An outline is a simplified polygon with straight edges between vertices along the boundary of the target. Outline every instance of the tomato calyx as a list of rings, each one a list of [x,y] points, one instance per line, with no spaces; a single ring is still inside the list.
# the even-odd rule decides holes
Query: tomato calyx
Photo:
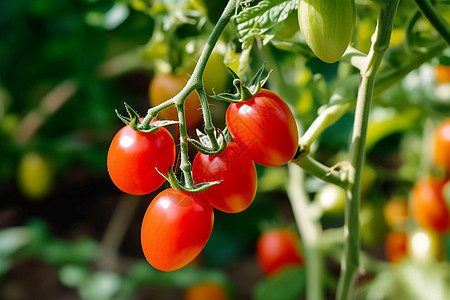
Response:
[[[229,141],[223,132],[223,131],[218,128],[214,130],[214,135],[210,136],[204,133],[197,129],[197,134],[200,140],[198,141],[194,139],[188,138],[188,140],[200,153],[208,155],[212,155],[217,154],[223,151],[227,146]],[[215,139],[214,143],[211,138]],[[212,145],[214,144],[217,146]]]
[[[222,180],[210,182],[204,182],[197,184],[192,187],[189,187],[185,185],[183,177],[181,181],[179,181],[176,176],[171,167],[170,169],[169,167],[168,174],[166,175],[157,169],[157,172],[167,180],[170,184],[173,189],[184,192],[191,193],[200,193],[204,191],[205,191],[213,186],[222,182]]]
[[[236,103],[245,102],[249,100],[257,94],[261,89],[267,81],[272,71],[271,69],[268,74],[263,78],[262,78],[265,67],[265,61],[263,64],[253,77],[250,82],[246,86],[242,81],[242,80],[231,68],[227,67],[233,78],[233,84],[236,89],[236,93],[233,94],[229,93],[224,93],[216,94],[213,89],[214,94],[212,98],[225,101],[231,103]]]
[[[123,121],[126,125],[128,125],[134,130],[139,132],[148,133],[156,132],[160,128],[169,125],[178,123],[178,121],[167,120],[153,120],[154,119],[152,116],[142,119],[136,111],[130,106],[125,102],[124,105],[129,116],[129,117],[122,116],[117,109],[115,110],[116,114],[122,122]],[[152,120],[152,122],[146,121],[147,120]]]

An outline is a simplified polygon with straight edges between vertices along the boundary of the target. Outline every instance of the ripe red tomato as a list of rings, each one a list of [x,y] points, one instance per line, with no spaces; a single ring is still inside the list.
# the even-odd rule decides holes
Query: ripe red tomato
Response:
[[[173,74],[159,74],[154,77],[150,83],[149,88],[149,98],[151,106],[156,106],[173,97],[184,88],[189,78],[185,76]],[[187,98],[185,102],[185,108],[186,124],[187,128],[191,128],[198,124],[202,117],[201,103],[198,95],[196,91],[193,91]],[[172,106],[160,112],[159,117],[163,119],[174,120],[178,120],[178,114],[176,108]]]
[[[446,170],[450,170],[450,118],[442,122],[435,132],[433,138],[433,143],[432,147],[433,153],[433,158],[435,165],[442,168]]]
[[[214,282],[202,282],[197,284],[186,289],[185,296],[185,300],[224,300],[229,299],[227,292],[224,286],[218,283]]]
[[[254,162],[266,166],[279,166],[285,164],[291,160],[297,151],[298,141],[298,133],[296,123],[293,115],[286,103],[276,94],[268,90],[263,89],[248,101],[240,103],[233,103],[229,105],[226,114],[226,121],[231,134],[236,143],[243,149]]]
[[[301,251],[299,237],[292,231],[288,229],[272,229],[262,234],[257,243],[257,256],[258,262],[263,272],[267,275],[274,275],[276,274],[286,267],[303,265],[304,260]]]
[[[229,213],[236,213],[245,210],[252,202],[256,193],[257,183],[257,175],[254,163],[246,156],[236,143],[230,142],[226,149],[221,153],[214,155],[197,154],[193,162],[193,173],[194,179],[197,183],[210,181],[223,180],[220,184],[215,185],[202,193],[216,209]]]
[[[170,188],[163,191],[155,197],[149,206],[144,216],[141,229],[141,243],[144,254],[148,262],[157,269],[164,271],[171,271],[179,269],[185,266],[195,258],[201,251],[208,240],[212,230],[214,218],[213,210],[211,204],[200,194],[193,194],[181,192]]]
[[[115,136],[112,141],[108,152],[107,161],[108,171],[112,180],[117,187],[123,191],[130,194],[139,195],[147,194],[157,189],[166,180],[155,170],[157,169],[163,173],[167,173],[170,166],[174,164],[175,156],[175,145],[172,137],[168,131],[164,128],[160,128],[156,132],[148,133],[137,132],[127,125],[122,128]]]
[[[396,263],[400,262],[403,258],[407,256],[407,249],[408,237],[406,232],[395,231],[391,231],[386,235],[385,246],[385,251],[387,259],[392,263]]]
[[[419,225],[433,230],[439,233],[445,233],[450,227],[450,215],[449,208],[442,194],[442,189],[445,184],[445,180],[439,180],[431,177],[420,180],[416,183],[412,191],[411,202],[413,216]]]

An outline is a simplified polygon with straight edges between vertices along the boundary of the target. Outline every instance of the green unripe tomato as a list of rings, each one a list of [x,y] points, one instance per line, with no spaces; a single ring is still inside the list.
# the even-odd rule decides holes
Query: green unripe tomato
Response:
[[[355,0],[299,0],[298,17],[300,29],[306,41],[318,58],[328,63],[332,63],[338,61],[345,51],[350,43],[352,38],[356,20],[356,15]]]
[[[24,155],[19,163],[17,179],[19,187],[23,195],[32,200],[39,200],[48,195],[51,190],[53,183],[53,172],[49,162],[41,154],[34,152],[29,152]]]

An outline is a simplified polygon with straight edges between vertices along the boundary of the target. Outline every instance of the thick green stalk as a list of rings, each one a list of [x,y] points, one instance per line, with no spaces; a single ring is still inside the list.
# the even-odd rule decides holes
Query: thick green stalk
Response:
[[[419,9],[438,32],[446,42],[450,46],[450,26],[442,16],[438,14],[432,4],[429,0],[414,0]]]
[[[323,276],[322,274],[324,265],[322,254],[319,249],[319,237],[321,236],[322,230],[319,223],[314,220],[312,216],[308,212],[308,196],[303,188],[303,170],[297,165],[293,164],[289,164],[289,184],[287,192],[289,197],[298,228],[302,238],[302,246],[305,257],[306,270],[307,274],[306,285],[306,292],[307,300],[318,300],[323,299],[323,295],[322,282]]]
[[[376,38],[367,57],[367,65],[361,69],[361,81],[357,98],[351,149],[350,152],[351,157],[348,178],[350,187],[347,191],[344,231],[344,252],[341,263],[341,274],[339,280],[338,289],[336,298],[340,300],[351,299],[353,293],[356,275],[360,264],[359,217],[360,192],[361,176],[365,155],[365,145],[369,115],[373,94],[375,82],[375,77],[382,60],[384,53],[388,47],[399,0],[388,0],[380,2],[380,14],[378,19],[377,30],[375,34]]]

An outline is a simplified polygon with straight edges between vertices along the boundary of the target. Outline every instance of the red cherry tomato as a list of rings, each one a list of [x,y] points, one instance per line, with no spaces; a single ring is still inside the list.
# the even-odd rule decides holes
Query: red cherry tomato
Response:
[[[286,103],[276,94],[268,90],[263,89],[248,101],[241,103],[233,103],[229,105],[226,115],[226,121],[231,134],[236,143],[245,150],[249,157],[256,163],[266,166],[279,166],[285,164],[291,160],[297,151],[298,141],[298,133],[296,123],[293,115]]]
[[[450,118],[442,122],[436,130],[434,134],[432,147],[433,153],[433,158],[435,165],[444,169],[448,171],[450,170]]]
[[[385,246],[385,251],[387,259],[392,263],[396,263],[400,262],[403,258],[407,256],[407,249],[408,237],[406,232],[395,231],[391,231],[386,235]]]
[[[416,182],[412,192],[412,212],[415,219],[419,225],[433,230],[439,233],[445,233],[450,227],[450,215],[449,208],[442,194],[442,189],[445,184],[445,181],[429,177]]]
[[[163,184],[164,178],[158,173],[156,169],[165,174],[168,172],[170,166],[174,164],[175,156],[175,145],[172,137],[168,131],[164,128],[160,128],[156,132],[148,133],[136,132],[129,126],[125,126],[116,134],[112,141],[108,152],[107,161],[108,171],[112,180],[117,187],[123,191],[130,194],[139,195],[147,194],[155,190]]]
[[[276,274],[286,267],[303,265],[304,260],[300,248],[300,243],[299,238],[293,231],[286,229],[272,229],[262,234],[257,243],[257,256],[258,262],[263,272],[267,275],[272,275]]]
[[[221,153],[214,155],[197,154],[193,162],[193,172],[194,178],[197,183],[210,181],[223,180],[222,182],[210,188],[202,193],[210,202],[215,208],[228,213],[236,213],[245,210],[252,202],[256,193],[257,183],[257,176],[254,163],[246,156],[236,143],[230,142],[226,149]]]
[[[171,271],[179,269],[185,266],[193,260],[201,251],[207,242],[212,230],[214,218],[212,206],[201,194],[192,194],[181,192],[170,188],[163,191],[155,197],[149,206],[144,216],[141,229],[141,243],[144,254],[148,262],[157,269],[164,271]]]

